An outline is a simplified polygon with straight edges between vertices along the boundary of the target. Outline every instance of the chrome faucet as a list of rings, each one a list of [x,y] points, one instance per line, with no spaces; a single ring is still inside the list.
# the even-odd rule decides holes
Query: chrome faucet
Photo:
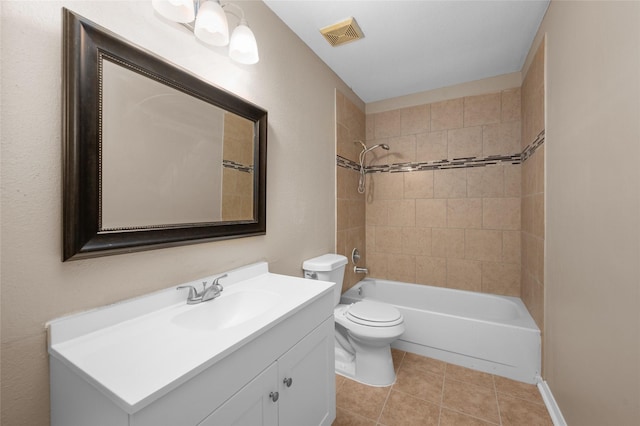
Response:
[[[202,291],[199,292],[193,285],[177,286],[177,290],[188,288],[189,290],[187,300],[187,304],[196,304],[211,300],[219,297],[224,289],[222,285],[219,282],[220,279],[227,277],[227,274],[225,274],[215,278],[212,284],[208,288],[206,285],[206,281],[202,283]]]

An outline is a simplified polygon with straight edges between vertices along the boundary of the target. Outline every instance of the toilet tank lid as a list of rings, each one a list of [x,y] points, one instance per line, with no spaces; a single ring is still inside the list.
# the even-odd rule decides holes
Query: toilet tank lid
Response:
[[[334,270],[342,266],[347,264],[348,261],[346,257],[338,254],[326,254],[321,256],[320,256],[307,260],[303,262],[303,269],[309,271],[329,271]]]

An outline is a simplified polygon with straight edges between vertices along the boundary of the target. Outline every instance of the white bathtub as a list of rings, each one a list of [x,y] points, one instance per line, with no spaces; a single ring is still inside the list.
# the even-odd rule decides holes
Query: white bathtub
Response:
[[[406,331],[392,346],[399,349],[516,380],[529,383],[537,383],[541,366],[541,342],[540,331],[521,300],[517,298],[368,278],[361,281],[342,295],[341,303],[352,303],[362,299],[367,299],[385,302],[393,305],[400,310],[405,319]]]

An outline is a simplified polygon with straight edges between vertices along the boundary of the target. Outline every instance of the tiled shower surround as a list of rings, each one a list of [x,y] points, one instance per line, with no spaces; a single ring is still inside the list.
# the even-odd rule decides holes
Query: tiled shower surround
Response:
[[[367,116],[367,144],[387,143],[391,151],[373,151],[367,176],[366,235],[368,261],[372,276],[388,279],[490,293],[520,296],[521,268],[521,121],[520,88],[495,93],[461,98],[374,114]],[[393,164],[388,169],[379,166]]]
[[[372,277],[521,297],[542,331],[544,311],[544,42],[525,74],[522,87],[481,95],[464,97],[366,115],[341,94],[337,92],[337,251],[350,258],[351,248],[358,247],[362,255],[361,266],[367,266]],[[366,160],[366,194],[357,194],[360,145],[353,140],[362,139],[363,132],[368,146],[384,143],[390,146],[390,151],[376,149],[368,153]],[[343,290],[348,289],[363,277],[353,274],[353,265],[349,264]]]

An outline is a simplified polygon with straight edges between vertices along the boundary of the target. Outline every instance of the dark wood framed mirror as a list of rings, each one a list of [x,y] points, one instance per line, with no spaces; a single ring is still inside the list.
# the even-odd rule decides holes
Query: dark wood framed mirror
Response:
[[[267,111],[217,87],[116,35],[67,9],[63,11],[63,261],[226,239],[266,234],[266,177]]]

